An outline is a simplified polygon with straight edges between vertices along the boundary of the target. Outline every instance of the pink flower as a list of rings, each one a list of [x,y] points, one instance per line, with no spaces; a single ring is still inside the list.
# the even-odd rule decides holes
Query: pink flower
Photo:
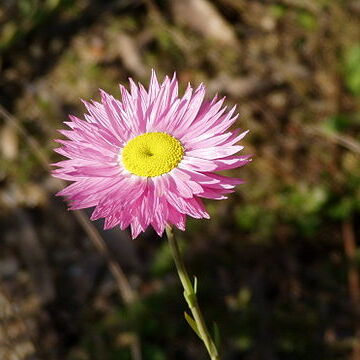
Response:
[[[153,70],[148,91],[141,84],[137,85],[130,79],[130,92],[120,85],[122,100],[118,100],[101,90],[101,102],[84,102],[88,112],[83,120],[71,115],[69,122],[65,122],[71,130],[59,131],[70,140],[57,140],[62,146],[54,150],[69,159],[53,164],[59,168],[53,171],[53,176],[74,182],[57,194],[66,197],[72,210],[95,207],[91,219],[105,218],[104,230],[119,225],[122,230],[130,225],[133,239],[150,224],[160,236],[167,225],[174,225],[181,230],[185,229],[186,214],[195,218],[209,218],[201,198],[218,199],[226,199],[226,194],[233,192],[236,185],[243,183],[241,179],[223,176],[213,172],[240,167],[250,161],[250,156],[235,156],[243,147],[236,144],[247,134],[238,130],[228,131],[229,127],[236,121],[235,106],[229,111],[223,106],[224,98],[205,101],[205,87],[201,84],[195,91],[189,84],[182,98],[178,96],[178,84],[175,74],[171,80],[168,76],[160,85]]]

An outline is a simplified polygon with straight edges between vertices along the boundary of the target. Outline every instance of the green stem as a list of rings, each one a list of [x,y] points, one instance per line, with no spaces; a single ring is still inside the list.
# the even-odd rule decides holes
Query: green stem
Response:
[[[193,320],[195,321],[197,333],[203,342],[210,356],[211,360],[220,360],[219,354],[214,342],[211,337],[208,331],[202,314],[197,299],[196,292],[190,280],[176,239],[173,232],[172,228],[168,226],[166,229],[166,233],[175,263],[180,280],[184,289],[184,296],[187,302],[193,316]]]

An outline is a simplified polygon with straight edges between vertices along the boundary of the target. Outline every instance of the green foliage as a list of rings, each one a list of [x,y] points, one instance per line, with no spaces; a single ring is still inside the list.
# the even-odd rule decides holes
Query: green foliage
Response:
[[[236,341],[235,341],[237,348],[243,351],[249,350],[253,344],[253,342],[252,338],[247,335],[240,335]]]
[[[310,12],[306,11],[302,10],[304,11],[299,11],[299,13],[297,15],[297,20],[300,25],[305,29],[311,31],[315,30],[317,26],[317,21],[315,17]]]
[[[331,207],[329,208],[328,212],[331,217],[337,220],[343,220],[350,217],[351,215],[354,211],[356,207],[356,202],[358,201],[352,197],[341,197],[338,202]]]
[[[161,276],[165,274],[171,269],[173,268],[173,261],[170,249],[167,242],[164,242],[160,247],[156,253],[151,267],[151,271],[153,275],[157,276]]]
[[[321,221],[321,210],[326,203],[328,197],[328,193],[325,187],[319,185],[315,186],[310,186],[304,183],[296,186],[287,188],[280,196],[282,206],[282,218],[290,223],[294,223],[303,234],[303,235],[308,237],[314,235],[318,229]]]
[[[214,322],[213,325],[213,337],[216,348],[220,351],[221,349],[221,337],[220,330],[216,322]]]
[[[269,9],[272,16],[276,17],[274,18],[279,18],[283,17],[286,13],[287,8],[286,7],[286,6],[281,4],[277,4],[275,5],[271,5]]]
[[[165,360],[166,358],[166,354],[163,347],[157,346],[153,346],[149,345],[145,347],[144,352],[144,357],[145,359],[154,360]]]
[[[161,54],[166,54],[165,61],[171,61],[173,68],[181,67],[181,65],[184,61],[184,55],[182,50],[179,45],[175,40],[174,35],[173,37],[173,32],[178,30],[174,30],[170,25],[164,24],[159,25],[158,23],[153,23],[153,30],[156,37],[158,47],[157,51]],[[155,63],[156,61],[156,55],[155,57]]]
[[[250,303],[252,295],[251,291],[252,290],[247,287],[243,287],[239,290],[237,298],[237,305],[239,309],[244,309],[248,307]]]
[[[34,0],[19,0],[16,4],[18,14],[5,24],[0,31],[0,51],[6,50],[18,41],[22,39],[29,33],[42,24],[51,18],[53,14],[70,4],[68,0],[48,0],[44,1]]]
[[[238,228],[243,231],[246,231],[252,234],[252,236],[260,241],[266,241],[266,240],[272,232],[276,221],[276,214],[269,209],[253,202],[248,204],[244,204],[236,208],[235,213],[235,222]]]
[[[360,44],[354,45],[346,48],[343,53],[343,60],[342,58],[343,66],[343,74],[346,86],[355,96],[360,96]]]
[[[184,312],[184,315],[185,319],[189,325],[198,336],[201,340],[201,337],[197,327],[197,325],[194,319],[186,312]]]
[[[287,209],[287,216],[296,216],[302,214],[314,214],[320,211],[322,207],[325,203],[328,195],[327,191],[324,187],[320,186],[310,186],[306,184],[301,184],[301,183],[296,186],[288,188],[282,195],[283,206]]]
[[[323,127],[326,131],[333,132],[342,132],[348,129],[348,127],[352,124],[352,120],[351,119],[348,115],[342,114],[337,114],[330,117],[323,123]]]

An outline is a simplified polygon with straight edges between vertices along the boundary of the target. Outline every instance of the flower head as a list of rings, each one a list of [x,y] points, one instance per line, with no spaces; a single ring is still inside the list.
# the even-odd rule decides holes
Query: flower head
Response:
[[[68,198],[71,210],[92,207],[96,207],[90,219],[105,218],[104,228],[108,229],[118,225],[123,229],[131,226],[133,239],[150,224],[160,236],[167,225],[174,225],[184,231],[186,215],[196,218],[210,218],[200,198],[225,199],[227,194],[233,192],[236,185],[242,183],[242,179],[227,177],[214,173],[214,171],[237,168],[250,161],[249,156],[235,156],[243,147],[236,144],[248,133],[237,130],[228,130],[236,120],[235,107],[228,111],[223,105],[224,99],[213,98],[210,102],[205,100],[205,88],[202,84],[195,90],[189,85],[182,97],[178,97],[178,84],[175,74],[171,80],[168,76],[160,85],[153,70],[148,91],[141,84],[137,85],[130,79],[130,92],[120,85],[122,99],[119,100],[101,90],[101,102],[84,102],[88,113],[84,115],[85,121],[70,115],[70,121],[66,123],[70,129],[59,131],[69,139],[56,141],[62,146],[54,150],[69,159],[53,164],[59,168],[53,171],[53,176],[74,182],[57,194]]]

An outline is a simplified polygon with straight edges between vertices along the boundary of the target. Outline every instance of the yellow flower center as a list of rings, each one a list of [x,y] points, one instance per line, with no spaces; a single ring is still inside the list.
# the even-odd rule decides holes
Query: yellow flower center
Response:
[[[179,140],[166,133],[160,132],[150,132],[137,136],[129,141],[122,150],[122,162],[125,168],[130,172],[136,175],[144,177],[155,177],[167,173],[177,166],[182,159],[184,154],[184,150],[182,145]]]

